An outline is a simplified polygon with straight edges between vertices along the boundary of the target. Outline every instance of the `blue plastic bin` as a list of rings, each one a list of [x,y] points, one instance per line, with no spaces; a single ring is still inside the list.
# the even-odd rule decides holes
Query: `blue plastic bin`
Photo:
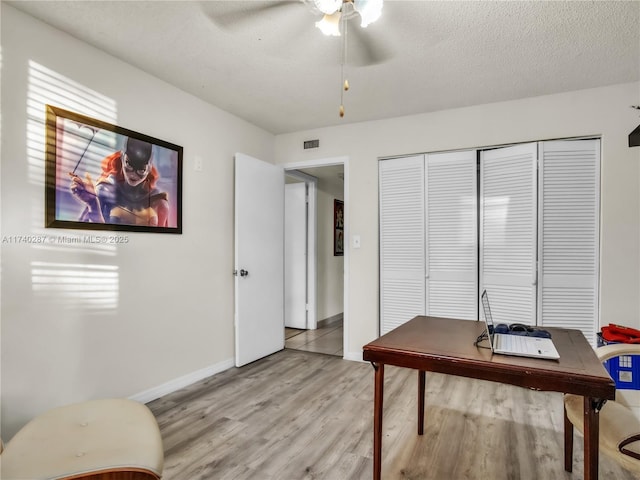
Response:
[[[640,355],[622,355],[624,356],[615,357],[603,362],[605,367],[615,382],[617,389],[640,390]],[[602,346],[619,342],[610,342],[603,338],[600,332],[597,335],[597,345]]]

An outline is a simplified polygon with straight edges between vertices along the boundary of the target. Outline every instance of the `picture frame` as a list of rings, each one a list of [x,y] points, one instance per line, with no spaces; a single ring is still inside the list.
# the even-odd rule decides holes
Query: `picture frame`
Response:
[[[46,105],[45,214],[45,228],[56,228],[123,231],[182,234],[182,184],[183,148],[169,142],[50,105]]]
[[[344,203],[342,200],[334,199],[334,256],[344,256]]]

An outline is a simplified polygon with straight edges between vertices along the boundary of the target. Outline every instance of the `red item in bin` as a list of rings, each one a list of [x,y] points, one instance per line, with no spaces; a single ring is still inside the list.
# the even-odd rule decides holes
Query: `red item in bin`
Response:
[[[602,337],[606,340],[611,342],[628,343],[634,343],[632,344],[640,343],[640,330],[635,329],[633,328],[615,324],[609,324],[609,326],[602,327]]]

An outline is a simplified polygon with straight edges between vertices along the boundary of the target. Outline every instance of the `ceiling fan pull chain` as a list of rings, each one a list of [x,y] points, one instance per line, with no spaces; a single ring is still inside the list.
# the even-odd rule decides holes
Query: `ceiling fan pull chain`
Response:
[[[345,78],[345,74],[344,72],[347,61],[347,52],[348,24],[345,17],[342,17],[343,29],[343,41],[342,45],[341,66],[341,84],[340,105],[339,114],[341,118],[344,117],[344,92],[349,90],[349,86],[348,79]]]
[[[344,65],[347,65],[348,45],[348,23],[345,19],[344,26],[344,44],[343,61]],[[349,84],[348,79],[344,78],[344,73],[343,76],[343,90],[348,92],[349,88]]]

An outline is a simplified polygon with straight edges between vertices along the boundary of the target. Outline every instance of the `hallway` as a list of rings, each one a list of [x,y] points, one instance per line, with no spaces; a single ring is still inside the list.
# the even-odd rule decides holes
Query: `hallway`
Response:
[[[314,330],[302,330],[289,328],[285,328],[285,348],[332,355],[343,357],[343,321],[341,315],[339,318],[327,323],[320,322],[318,329]]]

